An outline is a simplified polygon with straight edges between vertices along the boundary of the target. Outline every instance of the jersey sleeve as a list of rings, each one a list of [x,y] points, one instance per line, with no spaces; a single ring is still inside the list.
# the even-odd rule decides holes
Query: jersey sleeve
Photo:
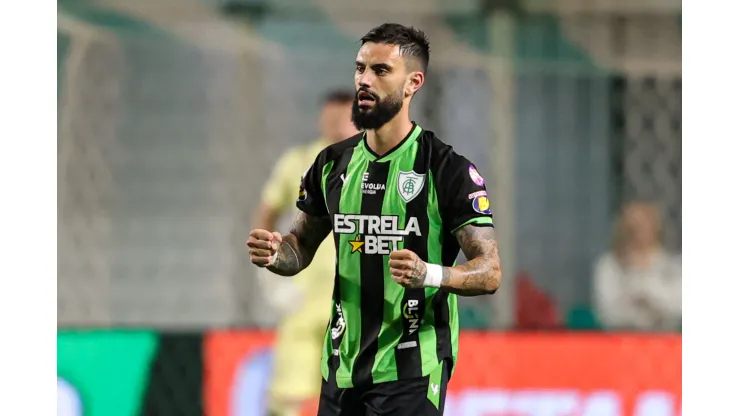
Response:
[[[322,181],[324,162],[324,151],[317,156],[313,164],[305,171],[301,178],[296,203],[296,207],[307,214],[314,216],[324,216],[328,215],[327,208],[322,187]]]
[[[440,201],[443,224],[445,231],[454,232],[461,227],[470,224],[482,226],[493,226],[491,207],[484,179],[476,167],[468,159],[451,151],[443,165],[440,177]]]
[[[262,203],[267,206],[278,211],[283,211],[292,206],[295,196],[295,191],[296,183],[299,179],[296,174],[296,169],[291,167],[297,162],[296,151],[292,151],[287,153],[278,160],[262,192]]]

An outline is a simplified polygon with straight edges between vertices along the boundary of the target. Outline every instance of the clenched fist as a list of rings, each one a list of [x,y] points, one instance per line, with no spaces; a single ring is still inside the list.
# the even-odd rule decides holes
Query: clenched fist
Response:
[[[423,287],[425,278],[427,273],[427,268],[425,263],[413,252],[406,249],[391,252],[389,259],[390,272],[394,281],[407,288],[419,288]]]
[[[249,249],[250,258],[252,263],[260,267],[265,267],[273,264],[275,256],[282,241],[282,237],[280,233],[259,229],[255,229],[251,231],[250,236],[247,242]]]

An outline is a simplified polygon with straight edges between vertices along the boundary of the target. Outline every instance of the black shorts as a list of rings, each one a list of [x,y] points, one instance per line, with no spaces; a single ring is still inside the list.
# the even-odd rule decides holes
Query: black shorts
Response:
[[[328,381],[323,381],[319,405],[318,416],[374,416],[378,415],[389,416],[443,416],[445,399],[449,377],[448,365],[444,360],[438,369],[431,374],[422,378],[402,380],[371,385],[363,387],[343,388],[338,388],[332,375]]]

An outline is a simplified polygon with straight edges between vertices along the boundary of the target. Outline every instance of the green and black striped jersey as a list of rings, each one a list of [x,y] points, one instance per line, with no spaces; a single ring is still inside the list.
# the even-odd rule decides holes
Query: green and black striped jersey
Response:
[[[367,145],[362,133],[323,150],[302,177],[297,207],[311,216],[330,216],[337,255],[331,320],[326,335],[321,367],[324,380],[334,377],[339,388],[426,376],[443,360],[450,360],[450,369],[456,360],[459,330],[457,304],[457,296],[436,288],[406,289],[392,280],[389,269],[389,253],[405,248],[415,252],[423,261],[452,267],[460,249],[453,231],[467,224],[493,226],[484,180],[473,164],[437,138],[434,134],[414,124],[410,133],[398,146],[383,156],[376,155]]]

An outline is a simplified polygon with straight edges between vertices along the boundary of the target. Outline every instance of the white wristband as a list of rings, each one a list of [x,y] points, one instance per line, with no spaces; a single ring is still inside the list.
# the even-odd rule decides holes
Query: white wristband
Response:
[[[443,269],[441,265],[425,263],[426,265],[426,274],[423,285],[426,287],[440,287],[442,282],[443,274]]]

